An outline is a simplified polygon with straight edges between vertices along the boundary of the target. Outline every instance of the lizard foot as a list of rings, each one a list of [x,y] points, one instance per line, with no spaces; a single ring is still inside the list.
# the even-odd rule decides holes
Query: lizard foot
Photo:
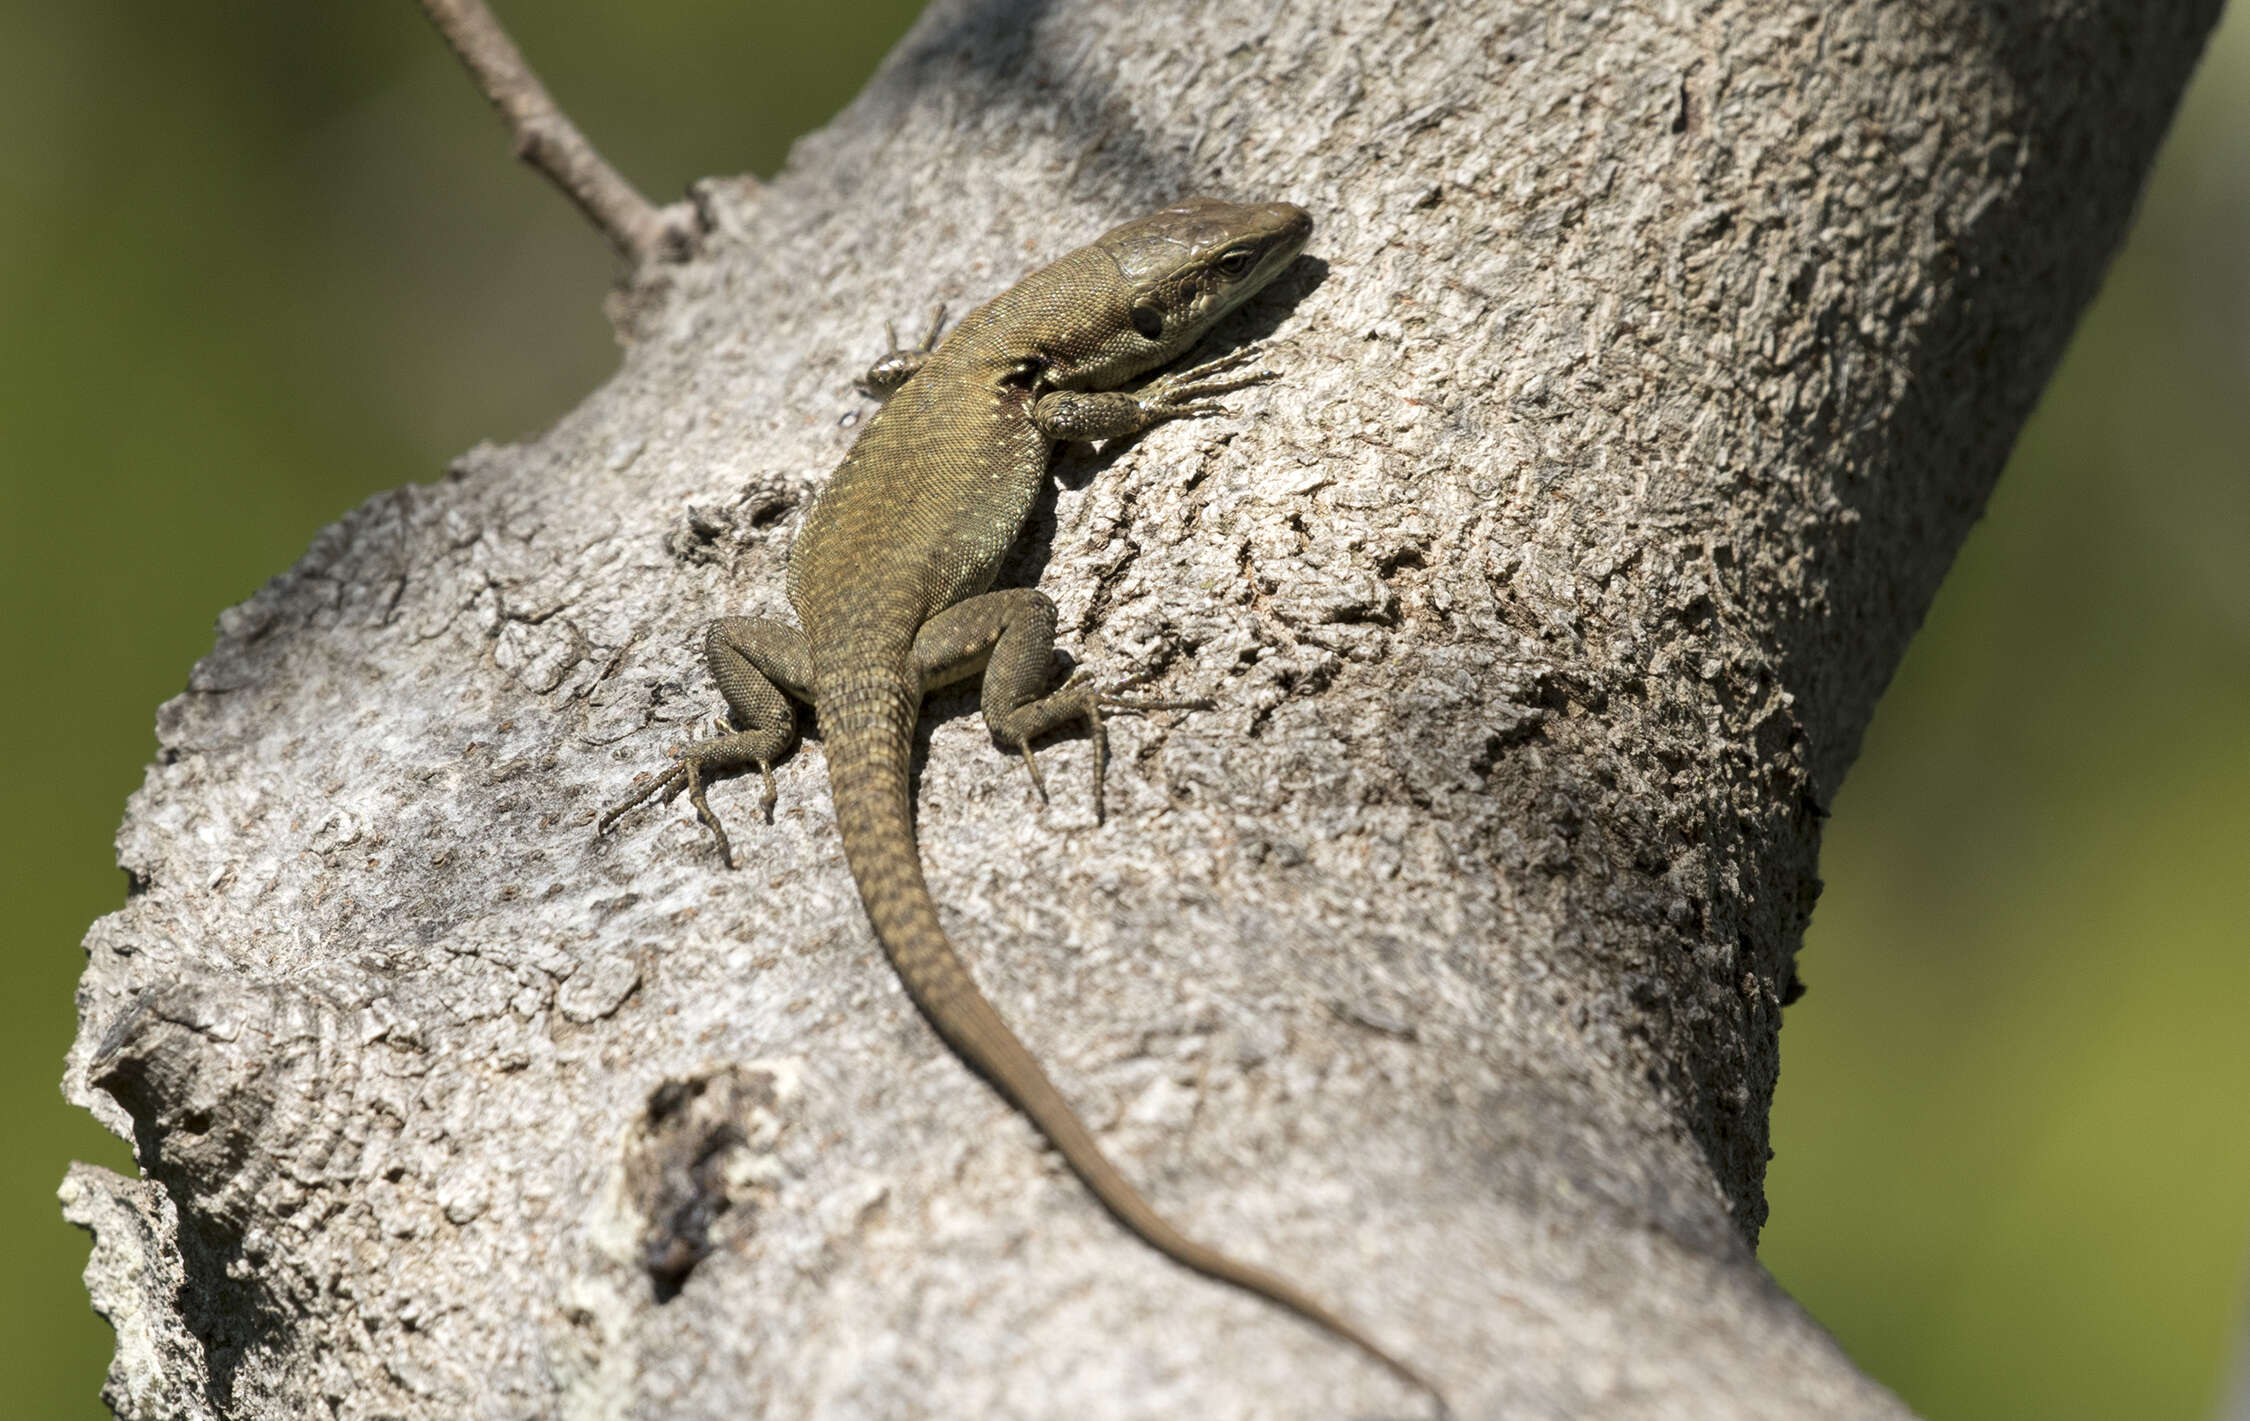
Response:
[[[929,324],[919,343],[911,348],[900,346],[894,323],[888,320],[884,322],[886,350],[855,383],[859,390],[871,398],[885,400],[917,372],[935,349],[944,326],[947,309],[942,302],[933,308]]]
[[[760,770],[763,786],[760,808],[765,821],[770,824],[777,799],[770,761],[762,752],[765,739],[752,732],[729,732],[723,720],[719,721],[720,736],[695,743],[682,750],[666,773],[649,781],[602,814],[596,824],[597,835],[603,834],[619,816],[655,796],[667,804],[685,789],[699,820],[712,835],[724,864],[731,869],[736,866],[729,837],[707,801],[705,772],[730,770],[753,764]]]
[[[1225,407],[1216,401],[1218,396],[1278,378],[1278,372],[1267,367],[1224,379],[1213,378],[1241,368],[1263,354],[1260,346],[1253,344],[1207,362],[1162,376],[1138,392],[1137,399],[1145,418],[1152,424],[1159,421],[1224,412]]]
[[[1098,687],[1081,670],[1043,701],[1048,714],[1042,717],[1050,728],[1078,721],[1085,723],[1094,749],[1094,782],[1093,805],[1097,824],[1106,821],[1105,787],[1108,742],[1104,712],[1136,713],[1161,710],[1189,710],[1210,709],[1214,703],[1204,698],[1174,700],[1130,698],[1119,694],[1150,679],[1146,674]],[[1014,740],[1042,805],[1050,801],[1030,743],[1029,734]]]

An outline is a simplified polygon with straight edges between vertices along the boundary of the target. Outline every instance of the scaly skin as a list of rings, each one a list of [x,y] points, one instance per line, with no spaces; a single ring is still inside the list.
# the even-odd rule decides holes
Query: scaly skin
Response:
[[[707,776],[757,766],[772,805],[771,765],[795,740],[791,696],[818,709],[843,850],[875,932],[911,998],[944,1040],[1036,1125],[1100,1202],[1128,1229],[1179,1264],[1272,1301],[1357,1346],[1412,1385],[1438,1395],[1420,1375],[1293,1283],[1187,1238],[1162,1218],[1119,1173],[1034,1059],[985,998],[939,924],[912,830],[908,770],[914,726],[926,691],[982,672],[982,709],[995,740],[1022,753],[1038,784],[1030,742],[1060,726],[1086,721],[1096,740],[1098,813],[1102,711],[1198,705],[1128,700],[1080,682],[1048,690],[1056,610],[1036,589],[988,590],[1035,499],[1056,442],[1132,436],[1164,420],[1219,412],[1211,398],[1272,376],[1241,372],[1248,350],[1158,379],[1132,395],[1114,388],[1185,353],[1215,322],[1289,266],[1310,236],[1310,215],[1290,204],[1234,205],[1197,197],[1120,227],[1019,282],[937,342],[937,320],[918,350],[890,352],[868,376],[871,388],[893,391],[814,503],[791,551],[786,588],[803,630],[772,620],[727,618],[712,625],[706,655],[739,729],[688,747],[668,772],[604,815],[601,828],[639,801],[685,791],[731,864],[731,848],[703,796]]]

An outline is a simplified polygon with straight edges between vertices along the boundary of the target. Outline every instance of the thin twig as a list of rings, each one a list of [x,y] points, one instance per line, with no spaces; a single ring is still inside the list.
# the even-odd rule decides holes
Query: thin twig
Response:
[[[658,209],[603,157],[562,112],[483,0],[421,0],[421,6],[513,131],[516,155],[554,180],[636,268],[658,260],[680,260],[689,253],[695,233],[694,211],[685,201]]]

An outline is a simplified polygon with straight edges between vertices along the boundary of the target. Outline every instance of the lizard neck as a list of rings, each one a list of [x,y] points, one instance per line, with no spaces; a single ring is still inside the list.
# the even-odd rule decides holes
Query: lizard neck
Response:
[[[910,644],[913,631],[937,611],[988,589],[1037,497],[1051,448],[1031,419],[1032,390],[1003,378],[1010,365],[972,350],[933,361],[880,410],[812,505],[790,553],[788,594],[816,651],[847,639],[891,636]]]

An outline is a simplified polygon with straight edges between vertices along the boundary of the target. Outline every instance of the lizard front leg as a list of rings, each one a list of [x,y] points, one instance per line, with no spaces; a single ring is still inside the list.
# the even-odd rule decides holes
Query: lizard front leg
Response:
[[[996,590],[958,603],[925,622],[913,644],[913,665],[925,693],[982,673],[981,711],[995,740],[1020,752],[1041,801],[1047,794],[1030,745],[1035,738],[1072,723],[1086,723],[1094,745],[1094,804],[1097,821],[1104,815],[1103,776],[1106,760],[1106,733],[1102,712],[1210,708],[1207,700],[1132,700],[1116,694],[1123,686],[1100,687],[1076,675],[1060,689],[1050,690],[1056,611],[1050,598],[1033,588]]]
[[[659,793],[667,803],[685,788],[700,820],[713,835],[724,863],[734,866],[729,839],[705,797],[706,776],[756,766],[763,777],[762,811],[769,821],[777,798],[770,768],[795,740],[796,720],[788,696],[807,701],[813,659],[804,632],[778,620],[735,617],[715,620],[705,638],[705,658],[730,710],[733,729],[722,719],[720,736],[692,743],[680,752],[667,774],[650,781],[601,815],[596,827],[599,834],[626,811]]]
[[[1225,412],[1215,397],[1278,377],[1275,370],[1261,369],[1227,379],[1212,378],[1243,367],[1261,352],[1252,345],[1213,360],[1163,376],[1136,391],[1055,391],[1042,396],[1033,407],[1032,420],[1044,437],[1057,442],[1100,440],[1134,435],[1167,420]]]
[[[928,326],[920,342],[912,348],[900,347],[894,323],[885,320],[886,350],[855,383],[860,392],[884,402],[925,365],[937,346],[947,312],[947,307],[940,303],[933,309]]]

